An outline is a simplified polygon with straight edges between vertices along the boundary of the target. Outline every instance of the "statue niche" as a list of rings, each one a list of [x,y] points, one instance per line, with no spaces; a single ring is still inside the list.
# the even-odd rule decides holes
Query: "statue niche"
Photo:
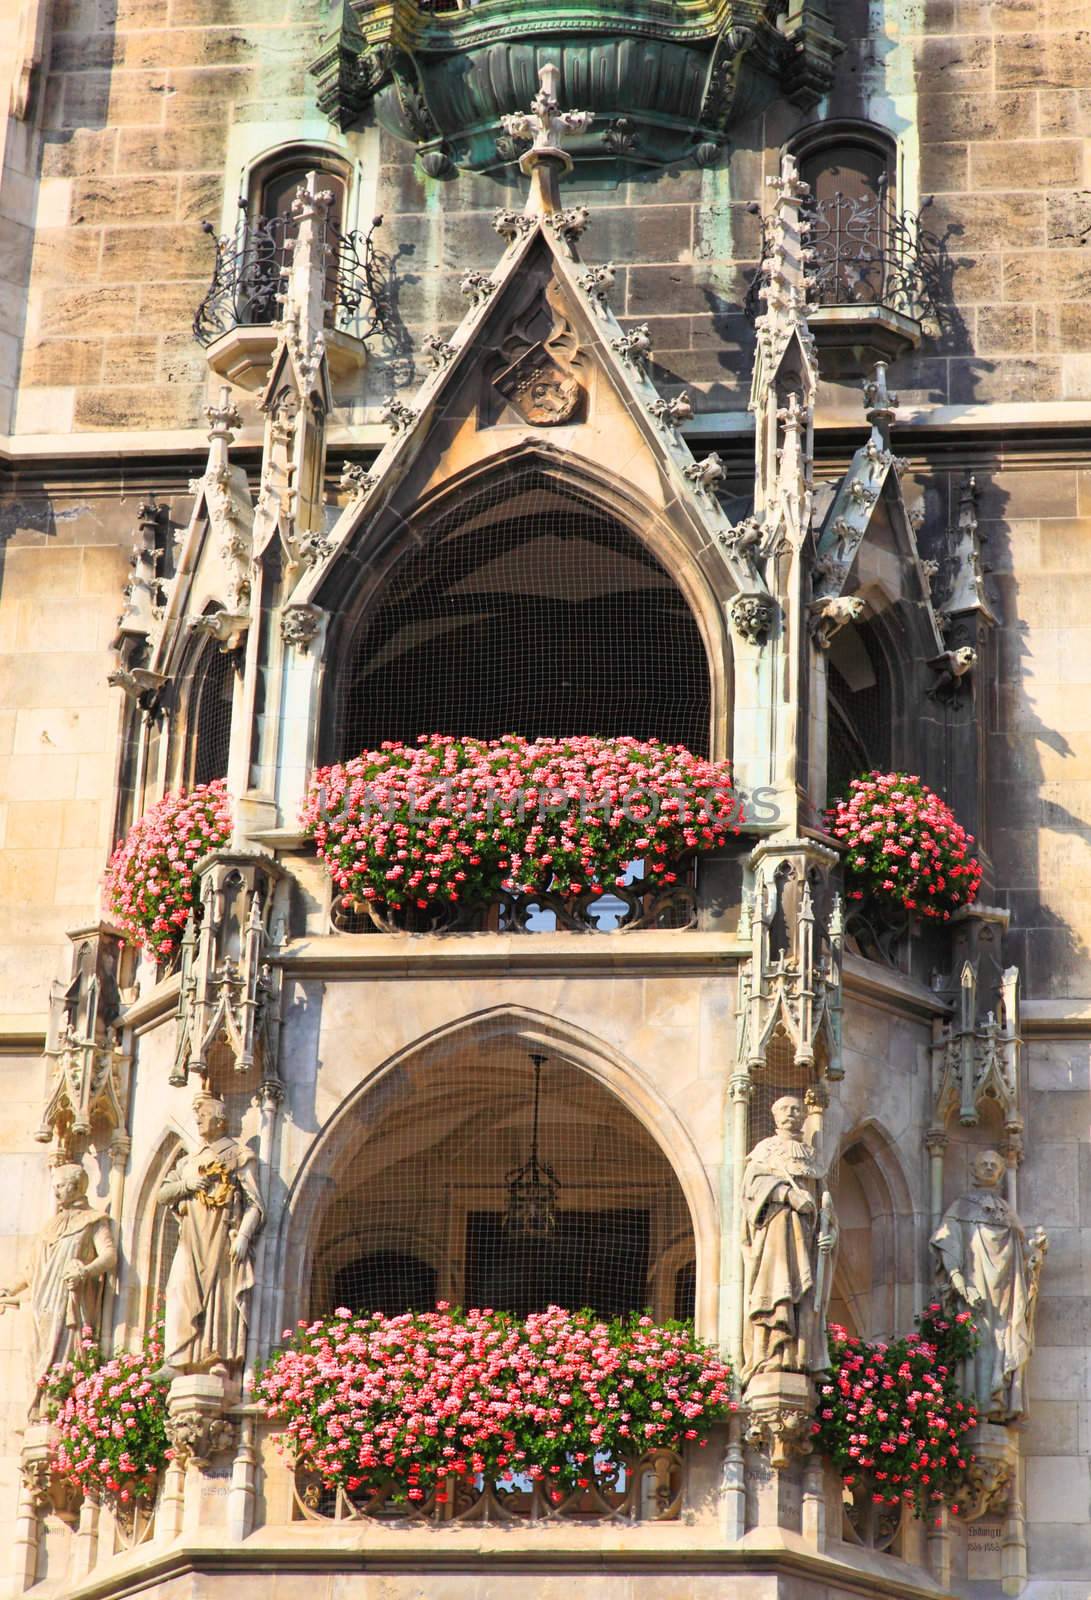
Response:
[[[573,368],[579,359],[578,337],[564,310],[557,281],[551,278],[535,291],[529,305],[515,318],[499,349],[499,358],[490,371],[492,390],[515,408],[526,422],[539,426],[553,426],[576,421],[584,400],[584,390]]]

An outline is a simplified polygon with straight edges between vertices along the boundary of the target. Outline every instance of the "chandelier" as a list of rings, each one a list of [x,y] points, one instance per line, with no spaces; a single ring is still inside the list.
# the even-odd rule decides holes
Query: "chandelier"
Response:
[[[557,1199],[560,1183],[553,1169],[541,1160],[539,1154],[539,1132],[541,1069],[547,1057],[533,1053],[530,1058],[534,1065],[534,1085],[531,1145],[528,1159],[519,1167],[510,1171],[505,1177],[508,1199],[502,1228],[508,1236],[527,1238],[549,1238],[557,1231]]]

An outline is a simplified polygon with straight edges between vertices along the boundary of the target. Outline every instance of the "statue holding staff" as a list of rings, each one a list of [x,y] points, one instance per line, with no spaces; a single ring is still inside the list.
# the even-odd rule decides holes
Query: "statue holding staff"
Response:
[[[26,1356],[32,1389],[31,1419],[38,1417],[41,1382],[54,1364],[72,1359],[82,1338],[91,1338],[99,1333],[105,1279],[118,1263],[111,1218],[91,1207],[87,1198],[88,1176],[84,1168],[73,1162],[55,1167],[50,1181],[58,1210],[38,1235],[26,1277],[0,1292],[0,1315],[28,1292],[33,1331]]]
[[[743,1334],[744,1377],[747,1381],[757,1373],[780,1370],[807,1374],[827,1368],[826,1316],[832,1284],[832,1255],[838,1238],[832,1200],[819,1172],[813,1147],[802,1138],[805,1109],[801,1099],[791,1095],[778,1099],[771,1108],[776,1132],[756,1145],[747,1158],[742,1181],[742,1237],[745,1307]]]
[[[1002,1156],[991,1149],[978,1154],[971,1167],[973,1188],[950,1205],[931,1240],[942,1283],[971,1311],[979,1336],[978,1348],[965,1362],[960,1376],[963,1393],[975,1404],[983,1421],[1006,1423],[1026,1415],[1025,1369],[1034,1345],[1034,1324],[1040,1271],[1049,1240],[1040,1228],[1028,1239],[1020,1220],[998,1189],[1007,1167]]]

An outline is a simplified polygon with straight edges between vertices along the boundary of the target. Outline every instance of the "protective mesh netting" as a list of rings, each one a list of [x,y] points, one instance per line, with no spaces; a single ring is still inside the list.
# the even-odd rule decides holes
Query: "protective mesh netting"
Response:
[[[512,1037],[473,1038],[422,1054],[385,1076],[349,1110],[317,1174],[312,1174],[293,1225],[303,1267],[300,1314],[322,1315],[342,1306],[364,1313],[431,1309],[437,1300],[526,1314],[556,1304],[614,1315],[647,1309],[659,1319],[694,1314],[695,1247],[688,1209],[671,1165],[650,1133],[614,1095],[583,1069]]]
[[[205,784],[227,775],[230,747],[232,707],[236,674],[234,658],[211,643],[193,655],[179,685],[178,702],[186,711],[187,744],[181,781],[186,786]]]
[[[558,487],[540,468],[529,466],[498,475],[460,504],[413,527],[417,548],[397,562],[335,667],[335,755],[342,760],[390,739],[414,743],[421,733],[440,732],[488,739],[514,732],[530,737],[587,734],[662,739],[707,754],[710,712],[708,671],[697,624],[670,576],[637,537],[570,486]]]

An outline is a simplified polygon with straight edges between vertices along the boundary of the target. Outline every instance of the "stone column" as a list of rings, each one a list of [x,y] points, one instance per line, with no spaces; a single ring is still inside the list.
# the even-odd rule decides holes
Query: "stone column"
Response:
[[[730,1417],[727,1444],[723,1464],[721,1484],[721,1494],[724,1517],[724,1537],[727,1542],[735,1542],[741,1539],[746,1531],[746,1489],[744,1456],[742,1442],[743,1417],[737,1412]]]
[[[25,1430],[20,1463],[21,1481],[12,1548],[14,1591],[20,1593],[32,1587],[36,1581],[39,1544],[43,1517],[49,1503],[50,1482],[49,1463],[49,1425],[42,1423],[29,1424]]]
[[[925,1134],[925,1143],[929,1158],[931,1233],[937,1229],[944,1213],[943,1194],[945,1152],[948,1142],[948,1136],[942,1128],[932,1128]]]

